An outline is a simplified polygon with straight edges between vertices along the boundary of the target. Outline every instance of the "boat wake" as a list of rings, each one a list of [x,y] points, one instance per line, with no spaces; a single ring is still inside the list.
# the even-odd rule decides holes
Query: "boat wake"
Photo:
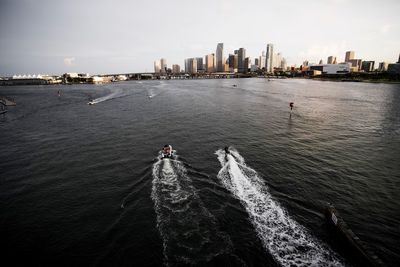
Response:
[[[205,265],[217,261],[221,258],[231,257],[231,253],[233,246],[229,236],[222,232],[218,231],[218,227],[216,219],[205,207],[195,190],[184,166],[183,163],[176,159],[160,159],[153,165],[152,198],[154,202],[157,219],[157,227],[163,240],[163,248],[165,264],[170,266],[179,265]]]
[[[215,152],[222,167],[218,174],[218,178],[222,183],[233,195],[239,199],[245,208],[255,229],[265,248],[281,266],[343,266],[343,262],[325,245],[310,235],[305,228],[292,219],[282,207],[271,196],[267,189],[267,187],[259,177],[256,171],[246,165],[242,156],[235,149],[230,149],[228,154],[222,149]]]
[[[91,105],[96,104],[113,99],[123,97],[127,95],[128,94],[121,89],[118,89],[113,92],[105,96],[94,99],[89,102]]]

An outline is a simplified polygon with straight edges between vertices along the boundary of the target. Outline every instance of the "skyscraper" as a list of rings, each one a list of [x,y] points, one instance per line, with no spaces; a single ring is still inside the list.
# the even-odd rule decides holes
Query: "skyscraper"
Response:
[[[180,72],[180,66],[176,64],[173,64],[172,67],[172,73],[175,74],[179,74]]]
[[[250,66],[250,61],[249,57],[246,57],[244,60],[243,64],[243,68],[242,73],[246,73],[248,72],[249,64]]]
[[[246,50],[244,48],[240,48],[238,51],[238,71],[239,73],[243,73],[245,72],[245,68],[247,71],[248,65],[247,68],[245,66]]]
[[[229,54],[228,61],[229,65],[229,69],[232,73],[234,71],[235,65],[235,55],[233,54]]]
[[[361,69],[365,71],[366,72],[371,72],[375,69],[374,68],[375,61],[363,61],[361,67]]]
[[[355,52],[353,51],[347,51],[345,55],[345,62],[350,62],[350,60],[354,59],[355,56]]]
[[[385,72],[383,71],[387,71],[388,67],[388,63],[386,62],[380,62],[379,65],[378,71]]]
[[[265,69],[266,62],[265,51],[262,51],[262,54],[259,58],[259,68],[261,69]]]
[[[185,59],[185,72],[188,73],[192,74],[197,73],[197,59],[195,58],[189,58]]]
[[[273,71],[273,44],[267,44],[266,55],[266,63],[265,70],[268,72],[272,73]]]
[[[162,58],[160,59],[161,73],[165,73],[167,69],[167,60],[164,58]]]
[[[204,71],[203,64],[203,57],[198,57],[196,58],[197,64],[197,72],[200,72]]]
[[[154,61],[154,72],[156,73],[160,73],[161,68],[161,64],[159,60],[155,60],[157,61]]]
[[[224,70],[223,50],[223,43],[218,43],[216,51],[216,66],[217,72],[223,72]]]
[[[206,72],[211,73],[215,71],[215,57],[213,53],[211,54],[209,54],[205,56],[205,60]]]
[[[327,64],[336,64],[336,57],[332,56],[329,56],[327,60]]]

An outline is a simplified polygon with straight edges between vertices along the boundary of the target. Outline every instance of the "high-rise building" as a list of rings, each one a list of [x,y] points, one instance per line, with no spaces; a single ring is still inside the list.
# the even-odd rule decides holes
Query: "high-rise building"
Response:
[[[172,73],[175,74],[179,74],[180,72],[180,66],[176,64],[173,64],[172,67]]]
[[[273,44],[267,44],[266,53],[266,61],[265,70],[268,72],[272,73],[273,71],[273,52]]]
[[[375,62],[373,61],[363,61],[361,67],[361,69],[365,71],[366,72],[372,72],[374,70],[374,66]]]
[[[287,63],[285,58],[282,58],[281,65],[282,70],[284,70],[284,72],[287,68]]]
[[[355,56],[355,52],[353,51],[347,51],[345,55],[345,62],[350,62],[350,60],[353,60]]]
[[[319,65],[324,64],[322,59],[320,59],[319,64],[321,64]]]
[[[265,69],[266,62],[265,51],[262,51],[262,54],[259,58],[259,68],[261,69]]]
[[[233,54],[229,54],[228,61],[229,66],[229,70],[230,72],[234,72],[235,66],[235,56],[237,55]]]
[[[243,65],[243,69],[242,73],[246,73],[248,72],[249,64],[250,66],[250,61],[249,57],[246,57],[244,60]]]
[[[215,71],[215,57],[213,53],[211,54],[209,54],[205,56],[205,66],[206,72],[211,73]]]
[[[197,64],[197,72],[204,72],[203,63],[203,59],[202,57],[198,57],[196,58]]]
[[[165,73],[167,69],[167,60],[165,58],[161,58],[160,61],[161,73]]]
[[[244,48],[243,48],[239,48],[238,53],[238,72],[241,73],[247,72],[248,64],[246,69],[245,65],[246,51]]]
[[[191,61],[191,72],[189,73],[197,73],[197,60],[196,58],[192,58]]]
[[[362,60],[360,59],[351,59],[346,63],[351,63],[352,67],[351,65],[353,71],[359,71],[361,68]]]
[[[274,54],[273,62],[274,62],[273,64],[273,68],[281,68],[281,64],[282,58],[283,58],[281,53],[276,53],[278,54]]]
[[[216,51],[216,71],[218,72],[222,72],[224,71],[224,67],[223,50],[223,43],[218,43]]]
[[[197,59],[195,58],[187,58],[189,59],[185,59],[185,72],[188,73],[192,74],[197,73]]]
[[[378,71],[383,72],[387,71],[388,67],[388,63],[386,62],[380,62],[379,64]]]
[[[333,56],[329,56],[327,60],[327,64],[337,64],[336,59],[337,58]]]
[[[256,58],[253,60],[255,61],[254,64],[255,65],[259,68],[259,60],[260,59]]]
[[[157,61],[154,61],[154,72],[156,73],[160,73],[161,67],[161,62],[159,60],[155,60]]]

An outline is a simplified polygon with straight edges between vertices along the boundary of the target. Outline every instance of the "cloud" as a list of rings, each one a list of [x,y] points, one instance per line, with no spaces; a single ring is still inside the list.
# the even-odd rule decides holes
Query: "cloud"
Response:
[[[65,58],[64,59],[64,64],[68,66],[74,65],[73,64],[75,60],[75,57],[67,57]]]
[[[383,33],[384,34],[390,31],[391,25],[392,24],[386,24],[382,26],[380,30],[382,34]]]

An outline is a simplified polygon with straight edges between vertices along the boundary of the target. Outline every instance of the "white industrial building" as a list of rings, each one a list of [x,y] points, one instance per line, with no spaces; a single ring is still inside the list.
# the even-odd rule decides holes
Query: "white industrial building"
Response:
[[[342,63],[338,64],[323,64],[313,65],[309,66],[309,70],[314,70],[321,71],[323,75],[324,74],[338,74],[349,73],[351,68],[351,64],[349,63]]]

